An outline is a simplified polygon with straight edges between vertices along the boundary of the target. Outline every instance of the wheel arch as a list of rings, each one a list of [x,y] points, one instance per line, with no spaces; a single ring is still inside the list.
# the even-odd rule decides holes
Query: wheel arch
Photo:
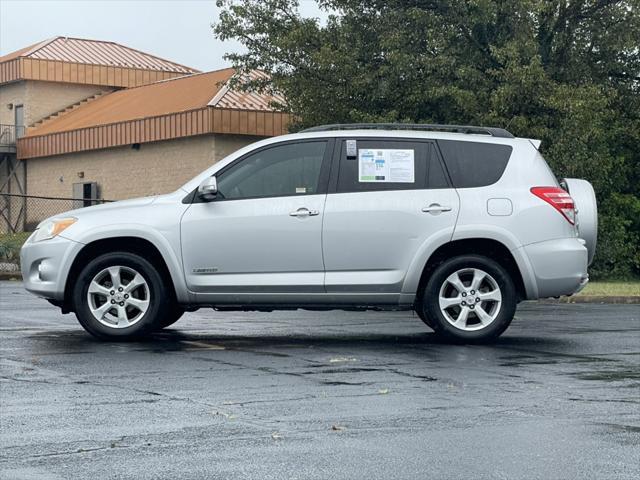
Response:
[[[152,263],[156,267],[172,293],[174,299],[180,300],[180,286],[176,281],[175,271],[173,275],[170,267],[158,246],[148,239],[137,236],[117,236],[94,240],[84,245],[73,260],[66,279],[64,291],[64,299],[62,308],[65,313],[72,310],[71,299],[73,288],[73,279],[77,278],[84,266],[90,261],[100,255],[112,252],[124,252],[136,254]]]
[[[424,289],[430,274],[437,266],[447,259],[462,255],[469,254],[483,255],[496,261],[507,271],[513,280],[518,297],[518,302],[529,297],[527,291],[521,270],[513,254],[504,244],[497,240],[488,238],[465,238],[467,239],[454,240],[440,245],[429,257],[424,265],[417,285],[416,294],[416,301],[419,302],[421,293]]]

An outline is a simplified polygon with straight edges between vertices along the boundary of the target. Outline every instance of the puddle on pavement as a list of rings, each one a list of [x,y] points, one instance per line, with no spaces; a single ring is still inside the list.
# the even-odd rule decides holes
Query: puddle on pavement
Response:
[[[503,362],[498,366],[507,367],[518,367],[532,365],[546,365],[567,364],[600,363],[615,362],[618,360],[603,357],[575,355],[562,353],[546,352],[536,352],[536,355],[505,355],[498,358]]]
[[[356,367],[349,367],[345,368],[338,368],[324,369],[312,370],[301,373],[311,375],[318,374],[355,373],[359,373],[374,372],[383,371],[386,369],[378,368]],[[313,365],[314,368],[322,367],[322,365]]]
[[[611,382],[633,380],[640,380],[640,370],[621,370],[617,371],[602,371],[580,372],[572,374],[571,375],[580,380]]]
[[[624,445],[637,446],[640,442],[640,426],[623,424],[607,423],[600,423],[597,424],[600,428],[599,434],[610,438],[617,443]]]
[[[625,432],[631,433],[640,434],[640,426],[627,425],[621,424],[601,424],[604,426],[612,430],[620,431]]]
[[[320,383],[324,385],[333,386],[356,386],[371,385],[374,383],[372,382],[357,382],[335,381],[321,381]]]

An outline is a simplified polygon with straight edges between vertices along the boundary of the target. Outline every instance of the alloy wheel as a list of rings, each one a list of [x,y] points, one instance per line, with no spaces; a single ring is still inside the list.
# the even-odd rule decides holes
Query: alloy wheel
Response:
[[[87,294],[88,306],[94,318],[107,327],[120,329],[129,327],[140,321],[149,308],[150,302],[150,290],[147,281],[141,274],[131,267],[119,266],[113,266],[104,269],[94,276],[89,286]]]
[[[499,285],[493,277],[483,270],[476,268],[467,268],[458,270],[447,277],[441,286],[438,299],[440,310],[447,322],[459,329],[465,331],[475,331],[483,329],[495,321],[500,311],[502,303],[502,295]]]

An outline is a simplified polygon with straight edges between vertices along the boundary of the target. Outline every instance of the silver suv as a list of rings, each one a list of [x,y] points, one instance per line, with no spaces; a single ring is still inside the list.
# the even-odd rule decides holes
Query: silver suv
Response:
[[[67,212],[42,222],[21,251],[25,289],[76,315],[81,325],[91,334],[102,339],[123,339],[142,336],[175,323],[185,312],[208,306],[217,310],[335,309],[412,310],[434,331],[451,340],[475,343],[498,337],[509,326],[519,301],[574,294],[588,283],[587,267],[595,253],[597,220],[595,195],[589,182],[573,179],[557,180],[539,152],[539,141],[515,137],[503,129],[453,126],[364,124],[315,127],[300,133],[263,140],[237,151],[171,194],[124,201]]]

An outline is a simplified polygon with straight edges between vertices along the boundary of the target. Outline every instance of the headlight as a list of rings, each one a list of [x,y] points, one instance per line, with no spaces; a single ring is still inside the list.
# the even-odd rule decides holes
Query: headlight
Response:
[[[60,218],[47,221],[40,225],[38,227],[34,233],[32,239],[33,242],[37,242],[53,238],[61,233],[76,222],[78,218],[70,217],[65,218]]]

